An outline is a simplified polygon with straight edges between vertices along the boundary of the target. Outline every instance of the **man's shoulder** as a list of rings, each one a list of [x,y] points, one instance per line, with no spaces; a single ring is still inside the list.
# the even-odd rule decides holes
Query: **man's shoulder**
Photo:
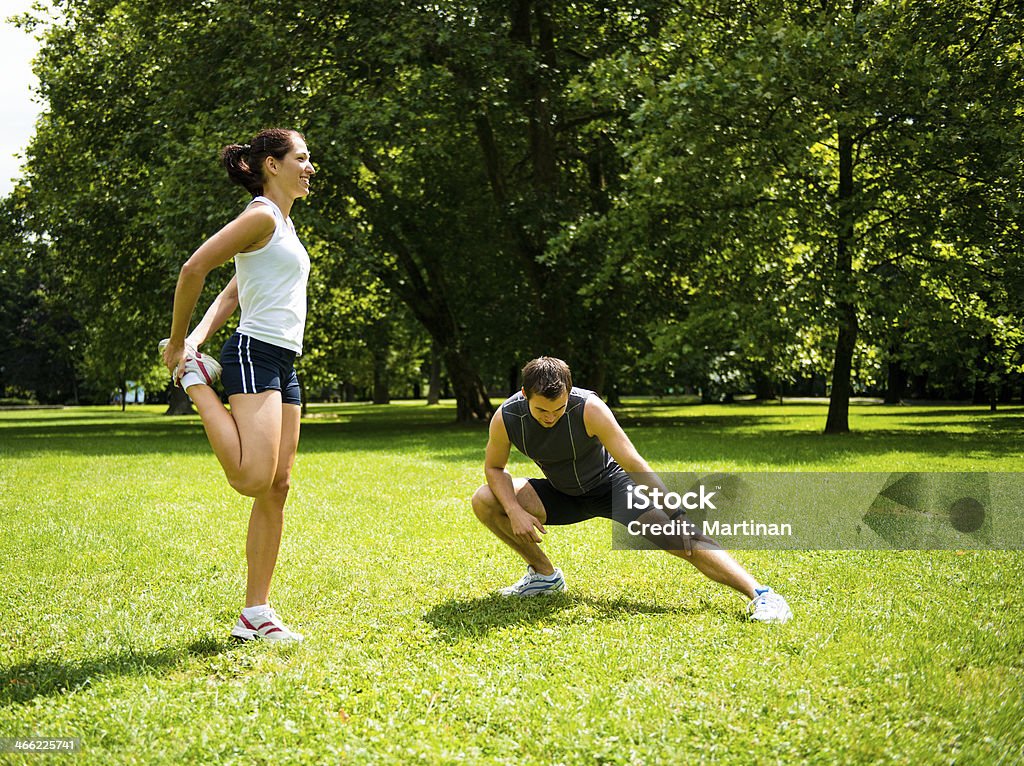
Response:
[[[608,406],[598,394],[592,391],[582,390],[586,396],[580,398],[581,410],[585,424],[588,428],[588,432],[595,428],[600,426],[601,423],[610,421],[617,422],[614,414]]]
[[[580,388],[574,386],[570,391],[569,399],[567,405],[567,412],[580,408],[585,412],[589,401],[601,401],[599,396],[592,390]]]
[[[503,414],[509,414],[521,416],[529,412],[527,400],[521,390],[506,399],[502,404],[499,409]]]

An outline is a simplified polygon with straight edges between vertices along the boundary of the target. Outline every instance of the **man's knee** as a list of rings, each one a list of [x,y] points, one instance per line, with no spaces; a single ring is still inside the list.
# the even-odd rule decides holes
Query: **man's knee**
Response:
[[[471,499],[471,504],[475,514],[480,521],[485,522],[496,512],[498,504],[494,495],[488,485],[484,484],[476,490]]]
[[[682,538],[669,540],[652,540],[655,544],[670,554],[677,556],[700,568],[702,562],[708,560],[709,556],[713,556],[719,551],[723,550],[720,544],[712,538],[701,533],[695,533],[689,537],[688,545]]]

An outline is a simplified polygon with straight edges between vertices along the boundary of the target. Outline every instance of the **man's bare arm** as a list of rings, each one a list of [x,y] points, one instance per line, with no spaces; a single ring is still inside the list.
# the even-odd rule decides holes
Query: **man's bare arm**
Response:
[[[627,472],[646,474],[646,479],[663,493],[669,492],[663,482],[639,453],[619,424],[608,406],[597,396],[591,396],[585,404],[584,421],[588,434],[598,437],[613,459]],[[681,534],[679,538],[679,548],[687,555],[691,555],[691,543],[689,535]],[[650,520],[660,522],[668,519],[668,515],[662,508],[647,512],[652,515]]]
[[[639,453],[619,424],[608,406],[598,396],[591,396],[586,402],[584,412],[584,421],[588,434],[598,438],[612,457],[626,472],[653,473],[652,469]]]
[[[488,486],[504,510],[509,519],[514,535],[537,542],[541,542],[541,536],[546,530],[540,520],[524,509],[518,501],[511,476],[506,468],[511,451],[511,445],[499,408],[492,418],[489,428],[489,436],[485,454],[485,475]]]

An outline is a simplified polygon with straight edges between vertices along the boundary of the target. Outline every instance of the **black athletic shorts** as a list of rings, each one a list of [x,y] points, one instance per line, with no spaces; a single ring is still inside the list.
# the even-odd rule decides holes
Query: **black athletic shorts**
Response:
[[[558,490],[546,479],[530,478],[529,483],[537,493],[546,511],[545,525],[566,525],[578,523],[593,518],[613,518],[613,503],[621,509],[625,507],[628,488],[634,483],[623,469],[616,466],[606,479],[595,488],[581,495],[569,495]],[[617,495],[620,502],[614,502]]]
[[[301,405],[301,391],[294,365],[296,352],[235,332],[221,350],[220,361],[223,368],[221,378],[227,396],[243,393],[261,393],[268,390],[281,391],[283,404]]]

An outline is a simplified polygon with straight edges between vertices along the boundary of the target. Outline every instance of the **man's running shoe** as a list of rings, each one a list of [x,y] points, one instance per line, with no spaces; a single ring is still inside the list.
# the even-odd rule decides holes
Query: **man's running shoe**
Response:
[[[187,390],[190,386],[198,384],[212,385],[219,379],[222,369],[220,363],[212,357],[202,353],[190,346],[186,345],[184,357],[184,367],[180,378],[173,377],[174,384],[179,385]],[[159,350],[162,354],[170,339],[162,339],[158,345]]]
[[[784,623],[792,618],[793,614],[785,599],[768,587],[755,589],[756,594],[747,607],[750,620],[768,623]]]
[[[262,639],[272,641],[299,642],[303,641],[303,635],[292,630],[285,625],[276,614],[273,608],[265,607],[247,618],[243,611],[231,632],[231,637],[244,641],[248,641]]]
[[[500,591],[501,596],[516,596],[523,597],[555,594],[566,590],[566,585],[562,571],[557,567],[551,575],[539,575],[532,566],[528,566],[526,574],[518,581],[512,585],[505,588]]]

